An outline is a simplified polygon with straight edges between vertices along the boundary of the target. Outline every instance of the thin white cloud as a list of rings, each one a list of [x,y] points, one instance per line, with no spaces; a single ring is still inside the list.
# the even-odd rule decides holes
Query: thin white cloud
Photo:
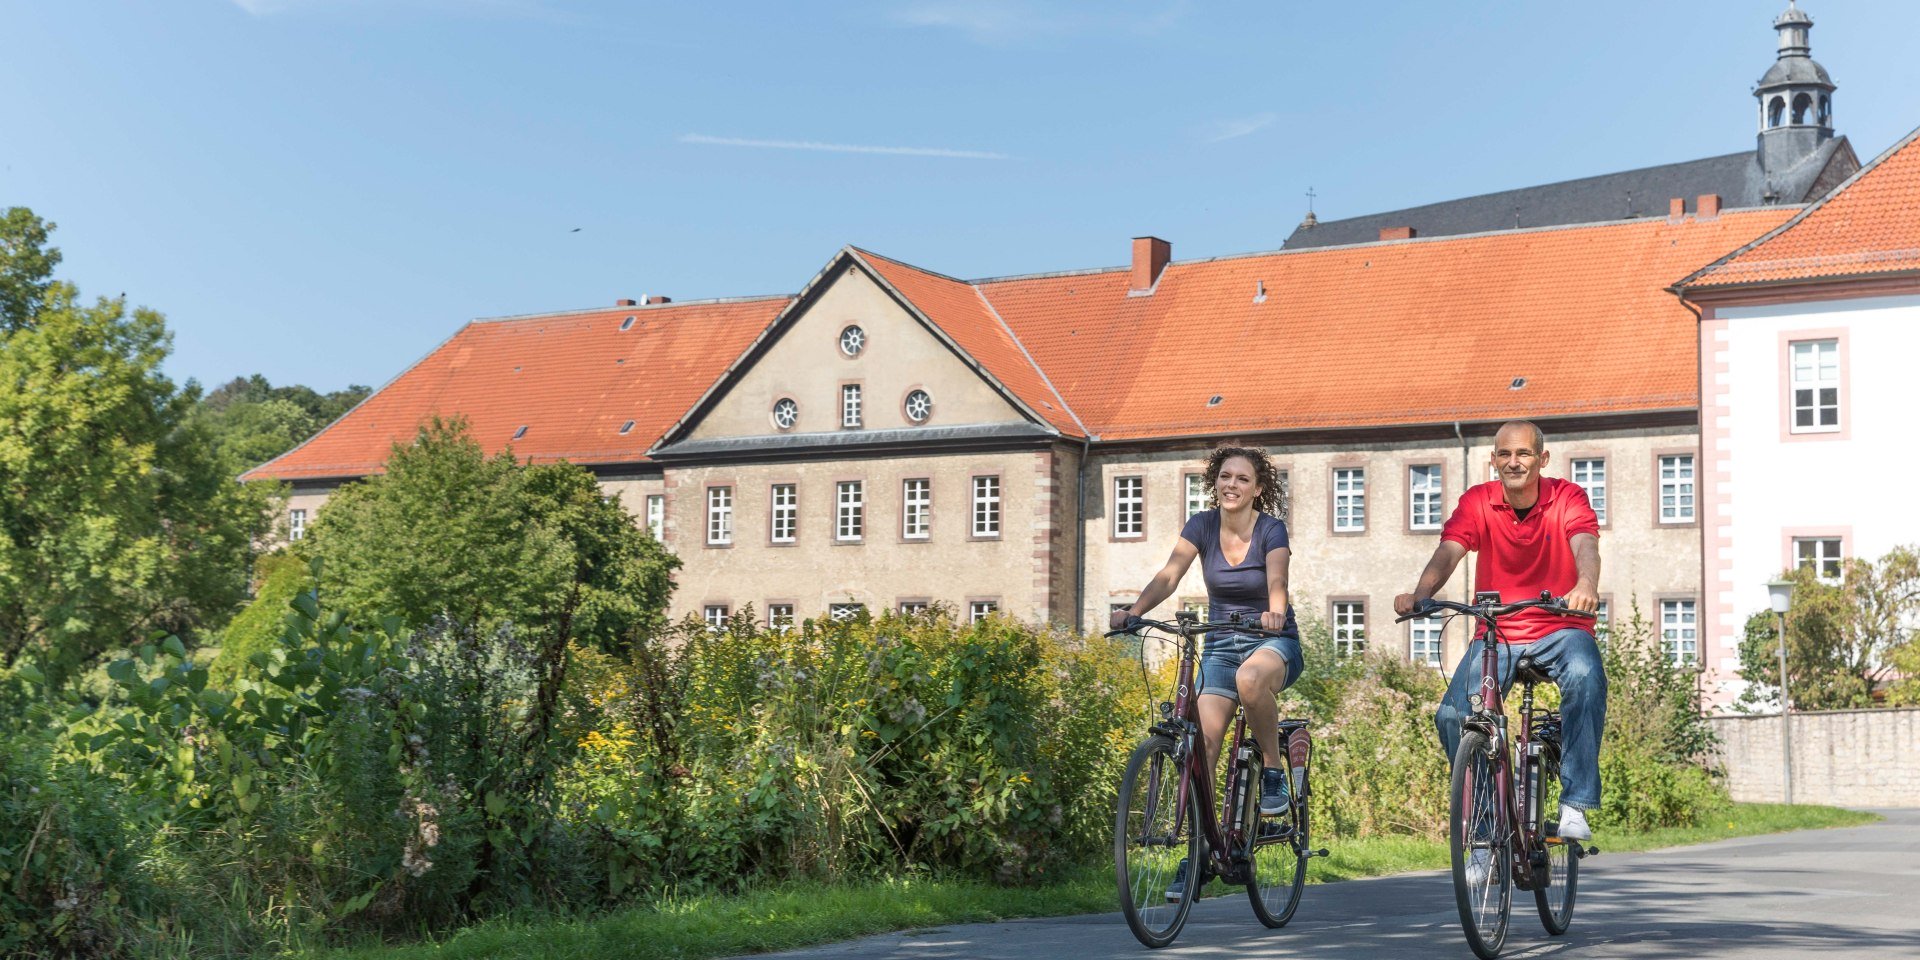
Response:
[[[842,144],[807,141],[722,137],[696,133],[686,133],[676,138],[683,143],[720,146],[847,153],[932,157],[983,160],[1006,160],[1008,155],[995,152],[947,148]]]
[[[1262,113],[1252,116],[1216,121],[1212,126],[1205,138],[1207,142],[1220,142],[1246,136],[1272,124],[1278,117],[1273,113]]]
[[[1148,36],[1160,34],[1185,14],[1186,0],[1170,3],[1159,0],[1128,2],[1105,0],[1097,5],[1027,0],[916,0],[890,10],[890,19],[905,26],[953,30],[985,45],[1004,46],[1029,42],[1048,36],[1122,32]]]

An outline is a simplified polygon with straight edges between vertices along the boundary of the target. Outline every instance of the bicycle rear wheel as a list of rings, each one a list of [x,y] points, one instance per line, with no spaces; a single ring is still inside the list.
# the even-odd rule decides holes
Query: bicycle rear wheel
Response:
[[[1474,953],[1483,960],[1496,958],[1506,937],[1511,908],[1511,836],[1503,816],[1495,772],[1497,763],[1485,734],[1473,730],[1463,734],[1453,761],[1450,826],[1453,880],[1458,910],[1466,938]]]
[[[1257,752],[1252,759],[1244,822],[1251,826],[1247,840],[1248,866],[1247,892],[1255,917],[1268,928],[1280,928],[1290,920],[1298,906],[1306,880],[1307,862],[1306,805],[1301,802],[1291,803],[1284,813],[1264,817],[1260,815],[1260,760]]]
[[[1543,828],[1542,839],[1546,855],[1545,882],[1534,890],[1536,905],[1543,925],[1548,934],[1554,936],[1563,935],[1569,927],[1574,906],[1580,858],[1575,841],[1565,841],[1556,836],[1547,838]],[[1559,773],[1558,764],[1550,760],[1544,764],[1541,780],[1543,793],[1558,783]],[[1543,796],[1543,809],[1553,809],[1544,803],[1547,798]]]
[[[1201,890],[1205,867],[1201,857],[1197,804],[1189,802],[1183,817],[1177,808],[1183,771],[1176,757],[1174,740],[1165,736],[1151,736],[1132,752],[1123,775],[1115,818],[1114,851],[1120,907],[1133,934],[1147,947],[1165,947],[1177,936]],[[1185,894],[1176,902],[1168,902],[1166,895],[1182,857],[1189,863]]]

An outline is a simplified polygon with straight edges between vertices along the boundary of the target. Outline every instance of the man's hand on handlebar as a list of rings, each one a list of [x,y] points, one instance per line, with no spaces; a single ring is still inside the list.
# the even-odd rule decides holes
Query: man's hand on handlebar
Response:
[[[1566,594],[1563,599],[1565,608],[1573,611],[1586,614],[1595,614],[1598,609],[1599,599],[1596,590],[1592,585],[1582,581]]]
[[[1112,612],[1110,616],[1110,629],[1114,631],[1121,631],[1127,629],[1128,623],[1133,617],[1129,609],[1120,609]]]
[[[1398,616],[1407,617],[1422,611],[1425,602],[1425,598],[1417,598],[1415,594],[1408,593],[1395,596],[1393,605],[1395,612]]]

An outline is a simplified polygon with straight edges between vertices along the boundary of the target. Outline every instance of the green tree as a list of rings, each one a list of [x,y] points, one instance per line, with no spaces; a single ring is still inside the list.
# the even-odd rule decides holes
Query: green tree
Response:
[[[661,628],[678,561],[641,528],[617,500],[604,495],[590,472],[569,464],[521,465],[508,450],[488,458],[461,422],[436,420],[421,429],[414,443],[394,445],[385,473],[339,490],[319,515],[301,549],[323,560],[322,588],[328,604],[371,622],[392,614],[414,629],[424,627],[441,615],[479,628],[510,622],[523,632],[580,641],[610,650],[624,648],[636,630],[650,632]]]
[[[238,472],[258,466],[309,438],[369,395],[372,390],[360,384],[324,394],[302,385],[274,387],[260,374],[237,378],[210,391],[199,405],[199,415],[213,436],[217,451]]]
[[[52,271],[62,258],[59,249],[47,246],[49,235],[56,225],[40,219],[29,208],[13,207],[0,216],[0,334],[27,326],[38,312],[51,284]]]
[[[1910,675],[1900,664],[1920,660],[1911,626],[1920,615],[1920,554],[1911,547],[1897,547],[1875,562],[1853,558],[1844,562],[1839,581],[1823,581],[1810,566],[1782,574],[1795,582],[1792,607],[1787,620],[1787,665],[1792,704],[1798,709],[1840,709],[1873,706],[1875,689],[1892,681],[1892,690],[1920,701],[1920,690],[1910,690]],[[1740,650],[1742,678],[1751,684],[1741,703],[1752,704],[1776,698],[1779,680],[1778,624],[1774,614],[1761,611],[1748,619]]]
[[[255,540],[267,531],[272,487],[236,485],[191,420],[197,392],[177,389],[158,369],[171,343],[160,313],[105,299],[84,306],[70,283],[49,284],[28,322],[15,323],[0,338],[0,667],[31,653],[55,679],[156,629],[188,635],[222,622],[246,595],[246,571]]]

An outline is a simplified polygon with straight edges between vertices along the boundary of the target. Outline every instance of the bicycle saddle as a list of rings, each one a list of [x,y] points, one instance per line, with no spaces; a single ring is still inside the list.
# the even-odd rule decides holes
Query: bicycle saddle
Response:
[[[1514,679],[1519,682],[1539,684],[1548,684],[1553,682],[1545,668],[1529,656],[1522,656],[1514,664]]]

